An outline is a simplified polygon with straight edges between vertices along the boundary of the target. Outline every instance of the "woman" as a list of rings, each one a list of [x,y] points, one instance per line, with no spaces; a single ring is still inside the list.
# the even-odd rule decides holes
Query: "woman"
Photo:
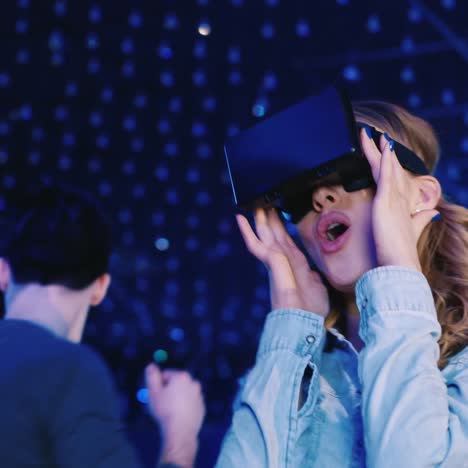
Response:
[[[354,105],[356,120],[368,125],[360,131],[361,145],[371,167],[375,185],[353,192],[346,192],[341,185],[320,186],[310,193],[310,209],[296,225],[305,249],[318,271],[311,271],[306,259],[288,235],[275,210],[259,210],[255,213],[256,235],[244,217],[238,215],[238,224],[249,251],[266,265],[270,276],[272,311],[267,318],[254,367],[247,376],[238,397],[231,428],[225,438],[217,466],[224,467],[416,467],[438,466],[459,468],[468,465],[468,215],[467,209],[444,200],[438,180],[431,175],[416,176],[402,168],[395,154],[393,141],[398,141],[415,152],[432,173],[439,157],[439,145],[429,124],[397,106],[380,102],[365,102]],[[385,133],[378,148],[372,139],[369,125]]]

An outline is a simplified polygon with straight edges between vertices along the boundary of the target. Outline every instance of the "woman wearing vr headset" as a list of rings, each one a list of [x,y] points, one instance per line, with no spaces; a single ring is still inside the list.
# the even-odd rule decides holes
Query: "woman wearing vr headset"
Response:
[[[362,102],[353,106],[356,120],[366,125],[360,131],[361,146],[372,170],[373,183],[354,191],[346,191],[342,185],[320,185],[296,202],[302,208],[293,214],[301,241],[317,271],[310,270],[308,261],[289,236],[275,210],[258,209],[255,214],[255,232],[244,216],[238,215],[238,224],[249,251],[267,266],[270,277],[272,312],[268,315],[261,338],[255,366],[245,378],[235,406],[232,425],[224,441],[218,461],[218,467],[405,467],[439,466],[459,468],[468,464],[468,210],[444,199],[439,182],[431,175],[439,157],[439,145],[432,129],[428,123],[397,106],[380,102]],[[415,174],[402,167],[398,158],[399,143],[420,157],[428,171],[424,174]],[[384,134],[377,140],[375,129]]]

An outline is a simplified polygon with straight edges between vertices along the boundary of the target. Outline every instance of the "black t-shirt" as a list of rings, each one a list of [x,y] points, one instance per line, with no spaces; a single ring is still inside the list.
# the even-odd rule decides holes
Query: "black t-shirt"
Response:
[[[108,369],[96,353],[86,346],[72,343],[58,337],[42,327],[27,320],[0,320],[0,466],[4,468],[52,468],[56,467],[79,468],[135,468],[140,465],[127,439],[119,416],[118,399]]]

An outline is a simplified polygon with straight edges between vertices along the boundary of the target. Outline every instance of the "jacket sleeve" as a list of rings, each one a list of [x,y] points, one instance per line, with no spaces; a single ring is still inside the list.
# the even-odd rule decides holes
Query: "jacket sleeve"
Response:
[[[267,318],[260,342],[255,365],[249,372],[239,393],[230,429],[225,437],[217,463],[217,468],[242,467],[256,468],[265,467],[271,468],[289,466],[296,437],[299,395],[302,378],[308,364],[315,368],[314,360],[318,360],[325,335],[322,317],[312,313],[298,310],[278,310],[270,313]],[[311,402],[318,395],[316,391],[309,391],[305,405],[310,406]],[[312,381],[319,378],[314,371]],[[319,388],[311,382],[310,388]]]
[[[64,374],[63,382],[57,390],[56,399],[51,406],[52,410],[50,417],[52,424],[49,436],[51,447],[57,466],[72,468],[92,467],[97,468],[136,468],[140,465],[128,441],[121,421],[117,396],[109,372],[104,364],[96,354],[86,347],[77,345],[76,350],[68,361],[69,367]]]
[[[362,386],[362,406],[367,463],[369,467],[434,467],[455,468],[468,466],[468,360],[458,362],[457,367],[447,380],[437,366],[439,355],[438,340],[441,334],[431,291],[426,279],[420,272],[402,267],[388,266],[368,271],[356,284],[356,296],[361,315],[360,334],[365,344],[359,359],[359,373]]]

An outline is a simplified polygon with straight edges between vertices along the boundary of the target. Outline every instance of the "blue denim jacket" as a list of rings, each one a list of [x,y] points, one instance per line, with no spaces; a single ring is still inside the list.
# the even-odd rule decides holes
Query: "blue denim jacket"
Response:
[[[322,317],[313,313],[299,310],[276,310],[268,315],[261,338],[255,367],[248,373],[239,394],[231,426],[225,438],[217,464],[217,468],[296,467],[343,468],[348,467],[404,468],[437,466],[459,468],[468,467],[468,347],[453,357],[441,372],[437,366],[439,349],[437,341],[441,333],[430,288],[422,273],[402,267],[388,266],[373,269],[362,276],[356,286],[356,299],[360,314],[360,335],[365,345],[359,355],[345,338],[334,330],[325,331]],[[298,404],[302,379],[308,365],[312,373],[305,401],[298,411]]]

